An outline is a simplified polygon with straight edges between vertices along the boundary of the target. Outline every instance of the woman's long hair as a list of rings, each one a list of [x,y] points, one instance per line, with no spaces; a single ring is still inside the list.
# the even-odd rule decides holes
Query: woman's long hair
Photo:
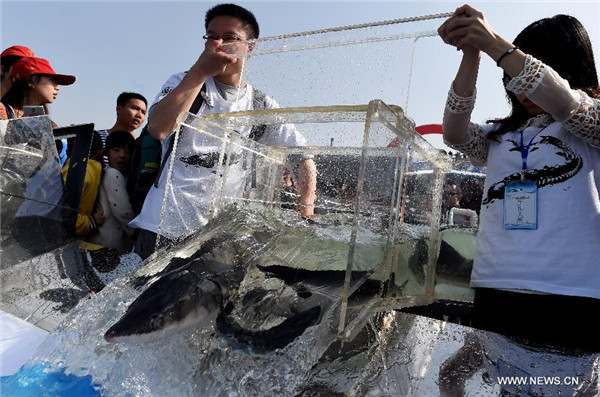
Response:
[[[582,90],[592,97],[600,97],[600,92],[592,45],[587,32],[578,19],[567,15],[557,15],[552,17],[539,20],[526,27],[514,40],[513,44],[518,47],[525,53],[533,56],[552,68],[563,78],[567,80],[572,88]],[[511,112],[507,117],[488,121],[500,125],[489,137],[496,136],[516,129],[532,116],[527,111],[519,102],[515,94],[506,89],[506,94],[511,105]],[[509,76],[505,74],[503,80],[505,87]]]
[[[39,82],[43,75],[31,75],[16,81],[2,99],[2,103],[9,105],[15,109],[22,110],[24,106],[29,104],[34,88]],[[48,109],[47,104],[43,104],[46,114],[48,114]]]

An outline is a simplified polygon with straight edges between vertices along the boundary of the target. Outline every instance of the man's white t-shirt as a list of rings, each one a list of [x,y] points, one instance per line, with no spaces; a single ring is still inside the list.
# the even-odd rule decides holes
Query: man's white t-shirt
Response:
[[[160,176],[158,187],[152,186],[145,200],[141,213],[131,222],[130,226],[150,231],[169,238],[185,237],[207,224],[215,183],[218,158],[222,141],[186,127],[180,135],[176,151],[171,154]],[[235,103],[224,99],[217,88],[213,79],[209,77],[206,81],[206,98],[203,102],[198,114],[204,114],[252,110],[254,90],[248,83],[245,93]],[[292,124],[267,125],[265,132],[257,142],[265,145],[280,146],[306,146],[306,140]],[[245,178],[244,171],[245,165],[243,161],[236,161],[234,156],[227,177],[227,190],[224,195],[242,196]],[[166,82],[150,108],[150,113],[154,106],[180,83],[186,73],[172,75]],[[160,232],[159,227],[171,156],[175,156],[172,174]],[[277,104],[271,97],[265,97],[265,109],[279,108]],[[241,136],[248,137],[251,131],[251,126],[244,126],[236,129]],[[162,141],[162,151],[163,159],[174,133]],[[220,131],[215,128],[214,134],[221,135]]]

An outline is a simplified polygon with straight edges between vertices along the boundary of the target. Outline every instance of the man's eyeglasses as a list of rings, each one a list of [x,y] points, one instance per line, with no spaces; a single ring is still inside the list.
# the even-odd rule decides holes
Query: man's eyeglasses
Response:
[[[215,40],[222,40],[224,44],[228,44],[233,43],[244,40],[238,36],[232,35],[227,35],[221,36],[213,34],[207,34],[201,37],[206,41],[211,40],[217,41]]]

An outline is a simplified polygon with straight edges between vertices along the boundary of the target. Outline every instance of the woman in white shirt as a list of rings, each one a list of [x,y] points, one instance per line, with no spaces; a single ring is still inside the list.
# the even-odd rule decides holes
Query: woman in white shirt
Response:
[[[600,352],[600,338],[595,337],[593,316],[600,311],[600,270],[597,265],[600,254],[600,177],[597,171],[600,161],[600,92],[591,44],[586,31],[577,19],[563,14],[540,20],[528,25],[511,44],[493,30],[483,14],[467,4],[459,8],[438,30],[443,41],[463,51],[462,61],[449,93],[444,116],[444,140],[452,147],[469,155],[475,164],[488,166],[482,204],[478,246],[471,281],[475,292],[473,326],[545,344],[568,345]],[[482,126],[469,122],[475,102],[477,73],[482,53],[490,56],[504,72],[503,81],[512,106],[511,115]]]

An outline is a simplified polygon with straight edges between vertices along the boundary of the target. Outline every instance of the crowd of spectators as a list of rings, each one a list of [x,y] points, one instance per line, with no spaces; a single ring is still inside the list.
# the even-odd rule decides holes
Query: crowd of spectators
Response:
[[[142,125],[146,118],[147,100],[140,93],[124,92],[117,97],[116,112],[117,119],[113,127],[93,132],[75,228],[75,232],[78,237],[103,246],[127,251],[131,250],[133,229],[127,225],[135,215],[132,209],[127,190],[127,179],[130,172],[130,159],[136,145],[134,131]],[[4,50],[1,54],[1,86],[0,119],[6,120],[38,115],[48,114],[48,105],[56,101],[61,86],[67,86],[76,82],[76,76],[56,73],[48,60],[36,57],[33,51],[25,46],[15,45]],[[58,153],[66,143],[66,157],[62,164],[62,174],[65,182],[69,171],[70,159],[74,144],[74,137],[66,141],[56,140]],[[52,121],[52,127],[57,128],[56,124]]]

